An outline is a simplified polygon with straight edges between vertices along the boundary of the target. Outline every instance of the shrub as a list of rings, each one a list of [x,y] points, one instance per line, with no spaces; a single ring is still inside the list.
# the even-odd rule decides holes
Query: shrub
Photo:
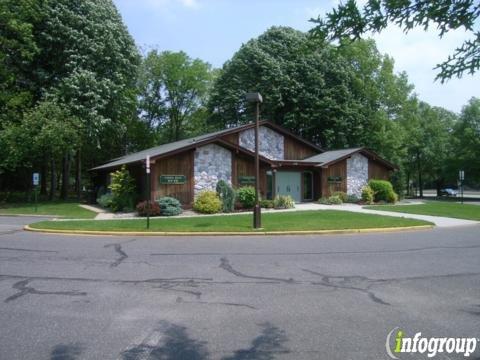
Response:
[[[136,207],[136,210],[139,216],[147,216],[147,211],[149,212],[150,216],[159,216],[160,214],[160,209],[159,205],[155,202],[150,202],[150,208],[148,209],[147,205],[147,201],[143,201],[139,203],[138,203]]]
[[[112,205],[113,196],[111,193],[107,193],[103,195],[101,195],[98,199],[97,197],[97,202],[101,207],[106,208],[110,208]]]
[[[369,187],[373,190],[374,194],[374,202],[382,201],[391,202],[395,202],[398,197],[395,193],[392,185],[389,181],[383,180],[375,180],[373,179],[368,182]]]
[[[222,211],[226,213],[233,212],[234,210],[235,203],[236,197],[236,193],[234,189],[225,181],[224,180],[220,180],[219,182],[218,180],[216,187],[216,191],[222,202]]]
[[[332,195],[329,197],[324,197],[320,198],[318,202],[321,204],[328,205],[341,205],[343,202],[340,196],[338,195]]]
[[[261,208],[268,208],[266,209],[274,208],[275,205],[273,200],[261,200],[260,203]]]
[[[157,202],[160,210],[160,215],[165,216],[173,216],[178,215],[182,213],[182,208],[180,202],[176,199],[172,197],[162,197],[158,199],[157,198]]]
[[[202,191],[195,200],[193,208],[196,212],[211,214],[220,212],[222,208],[222,203],[216,192],[212,191]]]
[[[290,195],[277,195],[274,201],[274,207],[277,209],[285,209],[294,208],[295,204],[294,200],[293,199]]]
[[[112,193],[112,199],[111,208],[114,212],[127,210],[133,208],[133,200],[135,192],[135,183],[129,172],[124,164],[121,169],[112,173],[111,174],[112,181],[109,187]]]
[[[368,204],[372,204],[374,200],[374,192],[370,186],[369,185],[365,185],[362,189],[362,200],[366,203]]]
[[[348,194],[342,191],[336,191],[331,194],[331,196],[335,196],[340,198],[342,202],[342,203],[347,202],[348,198]]]
[[[346,200],[343,202],[350,203],[358,203],[360,199],[355,195],[351,194],[349,195],[348,195]]]
[[[246,187],[242,187],[237,190],[237,196],[238,200],[242,205],[245,208],[253,208],[255,204],[255,188],[252,186],[244,186]]]

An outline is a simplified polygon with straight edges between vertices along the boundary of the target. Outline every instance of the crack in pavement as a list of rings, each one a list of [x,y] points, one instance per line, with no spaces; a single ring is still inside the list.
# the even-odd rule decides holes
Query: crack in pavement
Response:
[[[320,285],[333,288],[337,290],[340,289],[352,290],[361,292],[367,295],[372,302],[378,303],[384,305],[391,305],[391,304],[383,300],[376,295],[370,288],[374,285],[388,280],[373,280],[368,278],[364,276],[336,276],[328,275],[306,269],[302,269],[302,271],[315,275],[320,276],[322,281],[318,282],[311,282],[315,285]]]
[[[28,278],[17,282],[13,284],[12,288],[17,290],[17,293],[5,299],[4,302],[7,303],[15,300],[19,298],[28,294],[41,295],[52,295],[75,296],[86,296],[87,294],[86,292],[72,291],[48,291],[38,290],[33,287],[28,286],[33,279]]]
[[[122,245],[136,241],[136,239],[132,239],[122,243],[114,243],[105,245],[104,248],[108,248],[113,247],[116,253],[120,255],[115,261],[110,264],[110,267],[116,267],[125,260],[128,256],[126,252],[122,250]]]
[[[21,248],[2,247],[0,247],[0,250],[11,251],[31,252],[42,253],[58,253],[58,251],[48,250],[40,250]],[[0,234],[1,236],[1,232]]]
[[[286,279],[282,278],[270,277],[263,277],[259,276],[247,275],[234,269],[229,262],[229,260],[225,257],[224,257],[220,259],[221,263],[220,263],[219,267],[228,272],[238,277],[246,278],[250,279],[265,280],[269,281],[286,283],[291,284],[295,283],[295,280],[292,278]]]
[[[308,255],[320,255],[353,254],[351,255],[360,254],[380,254],[399,253],[423,251],[443,249],[451,250],[458,249],[471,249],[480,248],[480,245],[468,245],[466,246],[440,246],[424,247],[403,249],[381,250],[370,250],[348,251],[336,251],[314,252],[304,252],[282,253],[259,253],[243,252],[227,253],[217,252],[203,253],[199,252],[193,253],[151,253],[150,256],[285,256]]]
[[[198,301],[186,301],[181,297],[177,297],[176,302],[177,303],[197,304],[214,305],[232,306],[237,307],[245,307],[254,310],[259,310],[255,307],[247,304],[238,303],[224,302],[218,302]]]

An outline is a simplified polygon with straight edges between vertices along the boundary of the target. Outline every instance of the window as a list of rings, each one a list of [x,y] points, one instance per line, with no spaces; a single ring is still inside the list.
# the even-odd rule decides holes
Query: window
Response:
[[[313,173],[308,171],[303,173],[303,200],[313,200]]]

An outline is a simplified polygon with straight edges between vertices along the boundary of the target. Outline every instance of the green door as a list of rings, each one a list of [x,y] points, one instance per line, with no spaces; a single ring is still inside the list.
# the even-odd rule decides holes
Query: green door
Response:
[[[289,195],[293,198],[296,203],[301,203],[301,173],[297,172],[277,171],[275,176],[276,186],[276,195]]]

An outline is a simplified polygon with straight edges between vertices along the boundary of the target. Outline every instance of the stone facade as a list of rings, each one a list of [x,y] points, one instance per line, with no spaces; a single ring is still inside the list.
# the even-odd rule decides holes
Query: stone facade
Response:
[[[216,144],[209,144],[196,149],[194,157],[194,196],[196,197],[202,190],[215,190],[217,182],[220,180],[224,180],[231,184],[232,156],[230,151]]]
[[[274,160],[284,160],[284,137],[280,134],[269,128],[262,125],[259,129],[259,153],[267,158]],[[255,151],[255,131],[253,128],[240,132],[239,137],[239,145],[251,151]]]
[[[347,195],[353,195],[359,198],[361,197],[362,189],[368,182],[368,159],[364,156],[358,153],[353,155],[347,159]]]

